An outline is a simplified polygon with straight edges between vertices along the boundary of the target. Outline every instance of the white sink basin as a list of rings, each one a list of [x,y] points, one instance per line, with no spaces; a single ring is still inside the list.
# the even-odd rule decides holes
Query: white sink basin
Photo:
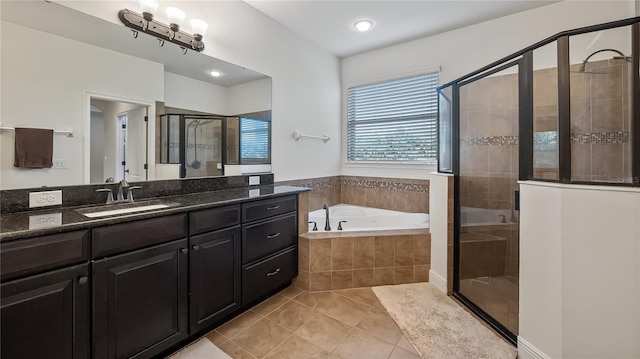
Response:
[[[152,200],[133,204],[128,203],[107,205],[99,207],[90,207],[76,210],[83,215],[90,218],[96,218],[135,213],[139,212],[155,210],[180,206],[179,203]]]
[[[92,218],[108,216],[131,213],[142,211],[152,210],[166,208],[171,206],[164,204],[157,204],[155,205],[150,205],[138,207],[120,209],[89,213],[83,213],[83,215]]]

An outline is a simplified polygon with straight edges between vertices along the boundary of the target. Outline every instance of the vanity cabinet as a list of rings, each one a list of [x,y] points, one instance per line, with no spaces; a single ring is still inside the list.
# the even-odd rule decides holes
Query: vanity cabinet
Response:
[[[95,359],[138,358],[149,358],[167,349],[188,337],[188,257],[187,238],[95,261],[93,268],[93,350]]]
[[[194,333],[216,322],[240,308],[241,304],[241,241],[240,218],[240,206],[236,205],[198,211],[190,213],[190,253],[189,257],[190,291],[190,332]]]
[[[41,236],[0,244],[0,268],[2,283],[0,287],[0,314],[1,332],[0,358],[25,359],[45,358],[49,359],[90,358],[90,295],[89,256],[89,234],[87,230]]]
[[[148,358],[159,357],[259,301],[290,282],[297,274],[298,264],[297,194],[154,217],[99,226],[91,228],[0,243],[1,288],[1,357],[15,359],[92,359]]]
[[[3,283],[0,287],[1,299],[1,337],[0,358],[15,359],[79,359],[90,358],[90,297],[89,264],[81,264]]]
[[[297,243],[298,239],[297,216],[297,196],[287,196],[278,198],[247,203],[242,206],[243,219],[242,234],[242,256],[243,262],[242,277],[242,300],[243,306],[249,305],[265,297],[274,291],[290,282],[297,274]]]
[[[187,213],[177,214],[94,228],[92,232],[93,274],[93,350],[94,359],[148,358],[165,350],[188,336],[188,265]]]

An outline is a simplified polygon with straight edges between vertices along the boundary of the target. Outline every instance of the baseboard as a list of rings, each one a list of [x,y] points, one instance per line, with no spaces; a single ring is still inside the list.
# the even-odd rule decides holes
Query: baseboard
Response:
[[[553,359],[547,355],[543,352],[521,337],[519,335],[518,340],[518,359]]]
[[[446,294],[447,292],[447,286],[446,279],[441,276],[437,273],[432,270],[429,270],[429,282],[444,293]]]

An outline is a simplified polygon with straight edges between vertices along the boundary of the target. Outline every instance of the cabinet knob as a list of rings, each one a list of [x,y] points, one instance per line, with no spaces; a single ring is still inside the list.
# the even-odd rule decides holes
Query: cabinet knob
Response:
[[[182,254],[186,254],[188,253],[188,249],[187,248],[183,248],[180,250]]]
[[[192,249],[195,251],[198,251],[200,247],[199,245],[195,245],[193,247],[192,245]]]
[[[84,284],[88,282],[88,277],[84,276],[83,276],[79,278],[78,279],[78,283],[80,284]]]

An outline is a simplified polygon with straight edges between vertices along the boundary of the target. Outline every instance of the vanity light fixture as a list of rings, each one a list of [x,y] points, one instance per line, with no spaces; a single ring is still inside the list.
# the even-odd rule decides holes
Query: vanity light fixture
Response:
[[[209,25],[205,21],[197,19],[191,19],[191,24],[193,35],[180,30],[183,21],[186,15],[183,11],[175,7],[167,7],[165,11],[170,24],[167,25],[154,19],[154,14],[158,9],[158,3],[154,0],[140,0],[139,5],[142,11],[142,15],[128,9],[121,10],[118,15],[122,23],[126,26],[131,28],[135,39],[140,31],[152,35],[158,38],[160,46],[164,46],[165,40],[180,45],[184,55],[189,48],[200,53],[204,48],[203,37]]]
[[[223,74],[221,72],[214,70],[209,72],[211,76],[215,77],[219,77]]]
[[[373,25],[373,22],[369,20],[359,20],[354,23],[354,26],[358,31],[363,32],[367,31],[371,29]]]

